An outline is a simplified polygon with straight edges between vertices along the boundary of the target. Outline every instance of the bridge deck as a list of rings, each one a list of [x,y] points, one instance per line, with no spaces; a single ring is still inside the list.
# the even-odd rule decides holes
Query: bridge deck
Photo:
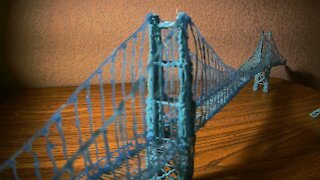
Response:
[[[309,112],[320,106],[320,92],[278,79],[271,79],[270,91],[267,95],[259,91],[253,93],[251,83],[243,88],[237,96],[211,120],[197,133],[195,160],[195,171],[194,178],[228,178],[233,177],[250,178],[254,177],[311,178],[319,177],[320,168],[317,164],[320,160],[319,131],[320,126],[319,121],[315,121],[308,117]],[[19,148],[26,139],[33,135],[36,130],[43,126],[49,117],[68,97],[75,88],[50,88],[46,89],[33,89],[20,91],[0,104],[0,157],[1,163]],[[64,124],[71,135],[76,130],[73,123],[66,118]],[[30,171],[30,162],[23,159],[18,159],[23,163],[19,164],[24,172]],[[41,159],[45,170],[50,174],[48,159],[44,155]],[[78,144],[75,139],[69,138],[67,142],[71,148],[78,149]],[[129,162],[135,164],[138,162],[133,159]],[[63,153],[56,152],[62,159]],[[37,149],[41,152],[45,155],[45,150]],[[81,162],[77,162],[81,168]],[[96,127],[100,126],[97,121]]]
[[[235,80],[230,82],[220,89],[215,91],[208,91],[211,93],[204,97],[201,101],[200,98],[197,102],[196,116],[195,125],[195,131],[197,132],[200,128],[204,126],[208,119],[212,118],[215,114],[219,112],[225,105],[229,103],[229,101],[228,100],[233,98],[233,97],[237,95],[242,86],[243,86],[249,82],[247,81],[237,81]]]

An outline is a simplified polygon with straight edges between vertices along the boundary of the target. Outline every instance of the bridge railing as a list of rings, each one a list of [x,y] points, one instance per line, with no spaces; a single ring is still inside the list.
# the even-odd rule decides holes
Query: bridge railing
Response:
[[[196,26],[191,21],[190,26],[189,33],[191,37],[189,40],[190,54],[193,64],[193,94],[197,107],[197,116],[195,124],[196,131],[200,128],[229,102],[231,98],[235,96],[241,88],[243,86],[249,82],[249,80],[256,76],[260,76],[259,73],[262,73],[265,77],[265,81],[268,81],[268,79],[271,67],[285,64],[285,60],[279,52],[271,33],[262,33],[260,39],[258,46],[253,54],[239,69],[235,69],[225,64],[218,56],[211,46],[206,41]],[[264,82],[265,84],[264,91],[267,92],[268,88],[268,82]]]
[[[190,54],[193,64],[193,93],[194,99],[196,103],[197,109],[197,115],[195,128],[198,129],[204,125],[206,120],[212,117],[217,110],[218,110],[222,103],[228,101],[228,93],[232,93],[232,89],[236,87],[231,84],[238,79],[237,75],[237,71],[233,68],[225,64],[219,57],[211,46],[207,42],[193,22],[191,22],[189,27],[189,34]]]
[[[141,153],[147,142],[145,138],[146,131],[145,114],[145,108],[146,88],[145,75],[147,67],[148,50],[147,21],[142,26],[118,47],[114,51],[110,57],[103,61],[99,67],[79,86],[66,102],[52,115],[43,128],[27,141],[19,150],[0,166],[0,178],[7,179],[22,179],[26,178],[43,179],[47,179],[53,177],[57,179],[64,179],[84,176],[90,178],[95,178],[103,174],[108,174],[113,177],[123,176],[129,178],[140,173],[141,174],[146,167],[145,153]],[[130,157],[137,156],[134,163]],[[119,170],[120,165],[125,168]],[[135,163],[135,167],[130,165]]]

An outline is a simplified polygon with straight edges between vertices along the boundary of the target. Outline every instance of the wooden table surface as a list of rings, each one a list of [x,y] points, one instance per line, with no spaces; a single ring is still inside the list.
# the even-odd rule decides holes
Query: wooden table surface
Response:
[[[320,179],[320,118],[312,119],[308,114],[320,106],[320,92],[306,87],[278,79],[271,79],[270,92],[265,95],[260,89],[257,93],[252,91],[252,82],[245,86],[235,98],[197,133],[194,179]],[[30,137],[43,126],[50,116],[60,105],[64,103],[75,88],[70,87],[66,88],[47,88],[22,90],[0,103],[0,163],[2,163]]]

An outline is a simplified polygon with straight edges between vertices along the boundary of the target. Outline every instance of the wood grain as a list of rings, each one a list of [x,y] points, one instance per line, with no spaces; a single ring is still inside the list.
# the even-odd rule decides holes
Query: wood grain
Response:
[[[278,79],[271,79],[270,92],[265,95],[261,90],[257,92],[252,91],[252,82],[243,88],[237,96],[219,113],[202,128],[197,134],[194,179],[317,179],[320,175],[320,126],[319,119],[312,119],[307,115],[312,111],[320,106],[320,92],[306,87]],[[71,87],[58,88],[27,89],[19,91],[0,104],[0,163],[4,162],[14,152],[31,136],[44,125],[50,116],[59,106],[65,102],[75,88]],[[63,124],[70,154],[78,148],[78,139],[71,109],[66,109],[63,113]],[[40,159],[48,176],[50,176],[50,161],[45,155],[45,150],[42,145],[41,139],[33,146],[40,155]],[[91,92],[94,109],[93,114],[94,119],[100,119],[98,89],[93,87]],[[26,155],[20,159],[20,172],[24,172],[31,177],[32,171],[30,157]],[[79,99],[79,110],[81,117],[87,117],[85,105],[85,101],[81,95]],[[110,95],[105,94],[107,104],[106,109],[112,110]],[[64,164],[62,152],[55,152],[59,163]],[[82,129],[86,137],[90,137],[89,129],[86,125]],[[59,145],[56,134],[56,130],[52,128],[53,140]],[[94,130],[100,126],[102,122],[95,121]],[[110,146],[116,147],[113,139]],[[80,169],[82,162],[77,162]],[[113,134],[110,129],[110,139]],[[99,145],[99,150],[104,148]]]

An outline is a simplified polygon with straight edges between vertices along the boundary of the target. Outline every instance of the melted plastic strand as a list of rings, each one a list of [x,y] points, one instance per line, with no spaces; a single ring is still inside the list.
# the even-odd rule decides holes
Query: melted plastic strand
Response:
[[[135,144],[139,149],[140,145],[138,139],[138,122],[135,110],[135,100],[136,96],[134,94],[133,97],[131,99],[131,105],[133,121],[133,131]],[[132,49],[131,53],[132,55],[130,62],[131,74],[131,79],[132,83],[131,86],[134,86],[134,79],[135,81],[134,70],[135,70],[134,65],[135,54],[137,40],[137,36],[134,36],[133,42]],[[141,159],[140,154],[137,154],[138,160],[138,173],[142,172],[141,171]]]
[[[320,114],[320,108],[319,108],[315,110],[309,114],[312,118],[317,118]]]
[[[32,152],[32,154],[34,161],[35,174],[38,180],[41,180],[41,178],[42,180],[40,171],[39,167],[40,169],[40,164],[37,154],[34,152]]]
[[[54,144],[50,141],[48,136],[49,134],[48,129],[46,129],[45,134],[44,134],[47,146],[46,148],[47,152],[48,155],[52,163],[53,172],[56,173],[57,171],[57,167],[56,162],[52,153],[52,149],[54,148]]]
[[[15,178],[15,179],[20,180],[20,176],[19,178],[17,171],[16,162],[14,161],[10,161],[9,164],[10,168],[11,167],[13,174]]]
[[[76,125],[78,135],[79,147],[80,148],[81,148],[83,143],[82,140],[82,135],[80,127],[80,122],[78,108],[78,100],[76,96],[72,97],[74,98],[74,109]],[[82,154],[83,158],[84,157],[83,159],[85,166],[86,167],[87,167],[88,162],[90,164],[92,164],[90,157],[90,154],[88,149],[86,149]],[[88,174],[87,168],[86,168],[85,169],[86,173]]]
[[[104,93],[103,82],[102,71],[100,71],[98,75],[99,82],[99,86],[101,101],[101,113],[102,121],[104,124],[105,120],[105,100]],[[113,162],[112,164],[110,149],[108,140],[107,136],[108,132],[106,128],[104,133],[102,133],[104,144],[106,156],[105,159],[106,159],[104,164],[105,168],[106,166],[110,166],[113,167]],[[116,177],[115,174],[114,168],[110,168],[111,170],[111,172],[114,178]]]
[[[115,56],[113,56],[112,59],[111,64],[112,62],[111,67],[111,71],[110,69],[111,75],[112,91],[112,103],[113,111],[117,110],[116,109],[116,102],[115,97],[116,93],[115,89],[116,91],[115,78],[114,80],[115,76],[114,70],[115,68]],[[117,126],[118,128],[117,121],[114,121],[114,128],[116,141],[117,147],[120,151],[119,139],[118,138],[118,133]],[[116,116],[115,118],[117,118]]]
[[[60,112],[56,120],[56,126],[58,130],[58,132],[62,142],[63,153],[65,160],[68,160],[68,156],[66,146],[66,142],[62,127],[62,119],[61,114]]]
[[[88,109],[89,117],[89,123],[90,135],[92,136],[94,132],[93,128],[93,124],[92,109],[92,104],[90,94],[90,85],[88,84],[86,88],[86,101]],[[99,161],[99,154],[98,145],[96,141],[94,141],[96,157],[96,161]]]
[[[126,118],[127,120],[127,116],[126,109],[124,109],[123,112],[120,117],[120,130],[121,138],[122,142],[123,152],[121,152],[126,158],[127,156],[127,151],[126,146],[127,148],[128,133],[126,129],[127,125]],[[127,61],[126,54],[126,49],[127,45],[125,43],[123,46],[122,52],[123,50],[122,68],[122,81],[121,85],[122,91],[122,96],[125,97],[126,97],[125,86],[125,79],[126,61]],[[126,166],[127,172],[126,170],[127,179],[130,179],[130,169],[129,165],[128,160],[125,160]]]

